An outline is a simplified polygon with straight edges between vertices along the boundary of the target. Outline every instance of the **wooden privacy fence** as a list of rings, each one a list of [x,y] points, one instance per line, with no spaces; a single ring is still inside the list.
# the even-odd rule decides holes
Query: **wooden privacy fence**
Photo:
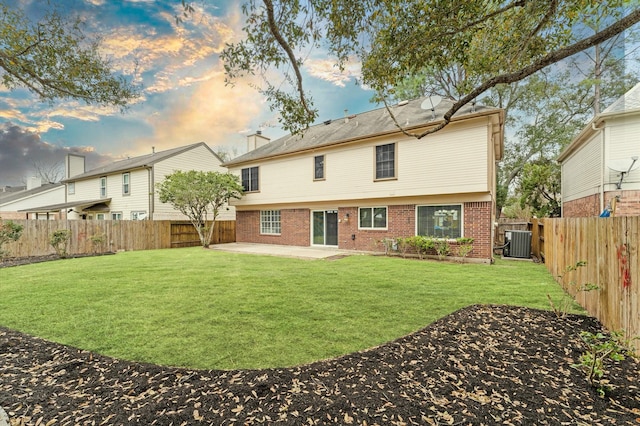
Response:
[[[543,254],[547,268],[564,288],[593,316],[597,318],[610,330],[624,330],[627,338],[640,337],[640,261],[638,253],[638,234],[640,230],[640,217],[618,217],[602,218],[591,218],[543,219],[544,233]],[[577,287],[588,283],[596,284],[600,289],[592,291],[577,291]],[[580,261],[586,261],[586,265],[571,272],[565,273],[567,267],[576,265]],[[633,340],[633,346],[640,353],[640,340]]]
[[[144,250],[196,246],[201,245],[196,230],[190,222],[163,221],[154,221],[146,220],[142,221],[80,220],[12,220],[24,227],[23,234],[17,242],[8,243],[4,248],[10,257],[20,257],[44,255],[54,253],[54,249],[49,244],[50,235],[56,230],[67,229],[71,231],[71,239],[67,250],[68,254],[81,254],[97,252]],[[235,221],[216,221],[211,244],[235,242]],[[92,241],[92,237],[104,235],[102,243],[97,244]]]

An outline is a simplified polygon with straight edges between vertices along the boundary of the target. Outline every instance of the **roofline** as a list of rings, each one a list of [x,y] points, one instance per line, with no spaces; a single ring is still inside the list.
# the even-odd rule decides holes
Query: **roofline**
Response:
[[[556,160],[558,162],[562,162],[575,152],[593,135],[598,131],[604,129],[605,126],[600,127],[600,125],[608,119],[613,118],[618,118],[635,115],[640,115],[640,109],[633,109],[635,110],[601,113],[597,115],[591,120],[587,124],[565,149],[559,154]]]
[[[402,134],[402,130],[395,128],[395,129],[363,136],[354,137],[340,140],[318,146],[310,147],[294,151],[274,154],[242,161],[236,161],[232,160],[221,165],[224,167],[237,166],[239,165],[281,157],[308,152],[331,147],[338,145],[350,143],[361,142],[383,136],[395,134]],[[450,123],[460,121],[498,114],[501,116],[500,123],[501,129],[504,122],[504,109],[493,108],[461,116],[455,116],[450,119]],[[407,132],[418,129],[426,129],[431,127],[435,127],[445,121],[439,120],[434,122],[424,123],[404,128]]]
[[[183,153],[200,146],[204,146],[208,150],[222,163],[221,158],[203,141],[193,144],[187,145],[172,154],[162,158],[155,159],[151,158],[150,161],[145,164],[138,166],[115,169],[108,172],[103,172],[96,170],[100,168],[90,170],[79,175],[70,177],[61,181],[61,183],[67,183],[91,179],[100,176],[110,175],[129,171],[145,169],[151,168],[156,163]],[[160,157],[163,151],[155,153]],[[92,173],[93,170],[97,172]]]

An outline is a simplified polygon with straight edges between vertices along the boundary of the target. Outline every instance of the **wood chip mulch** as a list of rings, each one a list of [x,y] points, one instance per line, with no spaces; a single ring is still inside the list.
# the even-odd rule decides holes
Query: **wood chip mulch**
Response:
[[[229,425],[281,424],[300,425],[338,424],[343,425],[563,425],[640,425],[640,364],[631,358],[606,367],[611,389],[603,399],[587,382],[584,373],[572,367],[584,350],[579,335],[581,330],[598,331],[602,328],[596,319],[574,315],[560,321],[553,313],[517,307],[476,305],[460,310],[415,333],[375,348],[333,359],[296,367],[261,370],[209,371],[175,368],[118,360],[35,338],[0,327],[0,404],[9,416],[11,425],[110,425],[115,424],[182,425],[198,424]]]

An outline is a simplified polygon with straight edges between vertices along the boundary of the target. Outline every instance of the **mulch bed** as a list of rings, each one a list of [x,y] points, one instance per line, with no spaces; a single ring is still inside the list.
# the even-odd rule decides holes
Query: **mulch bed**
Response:
[[[0,268],[18,266],[35,263],[45,262],[63,259],[63,258],[56,254],[49,254],[45,255],[25,257],[10,257],[0,258]],[[113,252],[105,252],[101,253],[95,253],[73,254],[67,255],[64,259],[79,258],[86,257],[109,255],[116,254]]]
[[[115,424],[182,425],[199,423],[221,425],[285,424],[296,425],[338,424],[343,425],[493,425],[497,424],[548,425],[640,425],[640,364],[629,358],[606,368],[612,390],[602,399],[588,383],[584,374],[571,366],[584,350],[579,335],[581,330],[600,331],[602,326],[594,318],[579,316],[557,319],[553,313],[517,307],[476,305],[460,310],[415,333],[375,348],[333,359],[296,367],[262,370],[210,371],[175,368],[118,360],[35,338],[0,327],[0,404],[8,414],[11,424]]]

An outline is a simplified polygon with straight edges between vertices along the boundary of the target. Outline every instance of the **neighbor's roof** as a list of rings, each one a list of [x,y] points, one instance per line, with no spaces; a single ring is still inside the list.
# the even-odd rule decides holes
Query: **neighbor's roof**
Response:
[[[52,190],[59,187],[64,185],[61,183],[53,183],[51,184],[44,184],[38,187],[28,190],[24,190],[16,192],[11,192],[10,195],[5,196],[0,199],[0,204],[5,204],[28,197]]]
[[[385,107],[332,120],[311,126],[300,134],[294,135],[289,134],[223,164],[225,166],[230,166],[262,159],[343,143],[386,134],[398,133],[400,131]],[[431,109],[422,109],[420,104],[428,98],[421,98],[397,104],[390,107],[398,123],[408,130],[439,124],[443,119],[444,115],[454,103],[450,100],[444,100],[435,107],[435,120]],[[503,110],[479,105],[474,106],[467,104],[454,115],[452,121],[496,113],[503,114]],[[502,119],[500,119],[500,131],[502,131]]]
[[[640,113],[640,82],[592,119],[563,151],[558,156],[557,161],[562,162],[591,138],[593,134],[602,129],[601,123],[605,121],[609,118],[630,115],[635,115]]]
[[[85,210],[89,209],[95,206],[102,207],[101,205],[105,204],[105,205],[111,201],[111,197],[106,199],[102,199],[68,202],[45,206],[36,207],[19,210],[19,212],[30,212],[37,213],[56,212],[64,209],[73,208],[77,208]]]
[[[221,161],[217,155],[203,142],[193,144],[179,147],[163,151],[148,154],[119,161],[100,167],[93,169],[81,174],[73,176],[62,181],[63,183],[86,179],[91,177],[100,176],[142,168],[148,167],[158,162],[187,151],[199,146],[204,146],[216,157]]]

